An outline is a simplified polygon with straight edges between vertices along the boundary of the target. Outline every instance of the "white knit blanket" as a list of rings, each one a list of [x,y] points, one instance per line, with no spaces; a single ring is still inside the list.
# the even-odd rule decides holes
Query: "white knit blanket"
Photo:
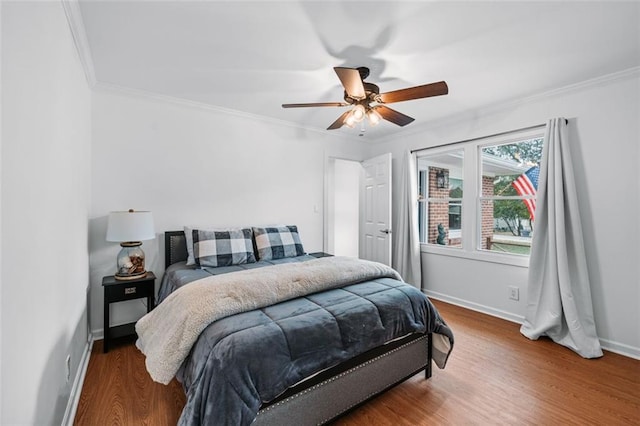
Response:
[[[153,310],[137,321],[136,330],[139,337],[135,345],[146,355],[146,367],[153,380],[167,385],[176,373],[200,334],[209,324],[219,319],[239,313],[257,309],[294,298],[363,281],[384,277],[389,277],[401,280],[399,274],[391,268],[379,263],[344,257],[327,257],[304,262],[277,265],[208,277],[193,282],[175,291]]]

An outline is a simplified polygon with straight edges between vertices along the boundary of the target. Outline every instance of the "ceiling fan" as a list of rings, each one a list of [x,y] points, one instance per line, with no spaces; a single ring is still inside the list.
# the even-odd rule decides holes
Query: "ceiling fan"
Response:
[[[363,81],[368,77],[370,70],[366,67],[351,68],[341,67],[333,67],[344,88],[344,102],[302,103],[282,104],[282,108],[319,107],[343,107],[352,106],[353,108],[345,112],[326,129],[329,130],[337,129],[343,126],[354,127],[356,123],[360,122],[366,117],[371,125],[376,125],[382,118],[399,126],[404,126],[414,121],[413,118],[385,106],[385,104],[448,94],[448,85],[443,81],[388,92],[380,93],[378,85]]]

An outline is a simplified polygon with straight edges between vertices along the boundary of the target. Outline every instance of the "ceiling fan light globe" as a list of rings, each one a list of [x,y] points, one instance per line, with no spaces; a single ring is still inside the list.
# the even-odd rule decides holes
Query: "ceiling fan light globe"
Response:
[[[354,107],[352,111],[352,115],[357,123],[363,120],[365,116],[365,110],[364,106],[359,104]]]
[[[369,110],[367,113],[367,117],[369,122],[371,126],[374,126],[378,124],[381,119],[381,117],[379,113],[374,110]]]
[[[353,128],[356,122],[353,112],[352,113],[348,115],[344,122],[345,125],[350,128]]]

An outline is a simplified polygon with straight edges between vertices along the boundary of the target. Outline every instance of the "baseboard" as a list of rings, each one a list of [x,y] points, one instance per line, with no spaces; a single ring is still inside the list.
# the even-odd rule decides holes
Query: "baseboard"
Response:
[[[520,324],[524,323],[524,317],[515,314],[465,300],[428,290],[422,290],[428,297],[468,309],[489,315],[503,319],[512,322]]]
[[[61,423],[62,426],[69,426],[73,425],[86,374],[89,363],[90,356],[94,340],[95,340],[92,335],[90,335],[80,362],[71,391],[63,419]]]
[[[91,334],[93,337],[92,341],[100,340],[104,338],[104,329],[102,328],[100,329],[93,330],[92,329]]]
[[[620,355],[635,359],[640,360],[640,348],[638,348],[616,342],[613,342],[609,340],[600,338],[600,342],[603,349]]]
[[[476,303],[435,292],[427,290],[422,290],[428,297],[468,309],[510,321],[519,324],[524,323],[524,317]],[[602,349],[624,356],[640,360],[640,348],[635,347],[605,339],[599,338]]]

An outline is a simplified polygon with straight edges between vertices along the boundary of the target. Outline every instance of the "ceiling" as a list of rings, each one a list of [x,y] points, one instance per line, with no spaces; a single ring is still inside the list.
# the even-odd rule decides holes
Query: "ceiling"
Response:
[[[312,1],[102,1],[80,0],[80,9],[97,82],[177,98],[323,131],[345,110],[339,107],[283,109],[281,103],[332,102],[343,101],[343,89],[332,67],[370,67],[371,73],[367,81],[379,84],[382,92],[443,80],[449,84],[449,95],[396,103],[389,106],[417,120],[403,128],[387,122],[365,130],[364,139],[379,141],[416,127],[464,113],[501,104],[612,73],[640,66],[640,2],[557,2]],[[356,136],[361,130],[344,127],[329,131]]]

